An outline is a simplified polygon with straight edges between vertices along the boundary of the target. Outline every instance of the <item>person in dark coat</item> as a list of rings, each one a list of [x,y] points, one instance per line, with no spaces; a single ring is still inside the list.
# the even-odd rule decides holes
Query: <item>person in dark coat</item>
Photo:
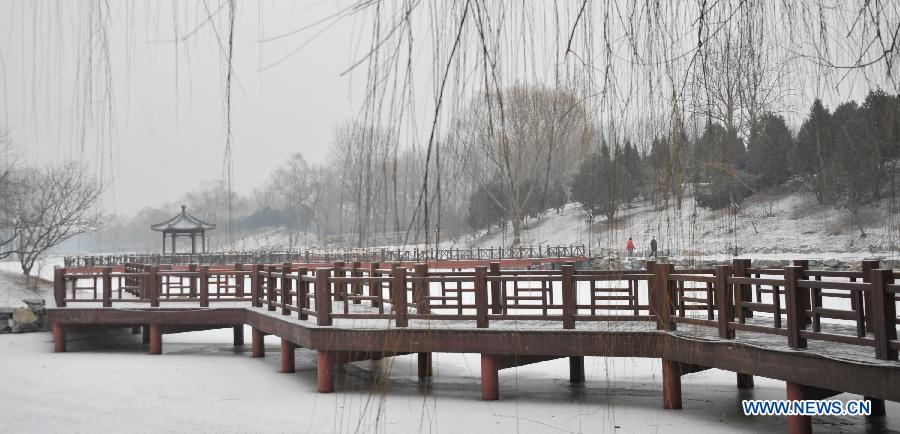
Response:
[[[657,242],[654,237],[653,237],[650,243],[650,250],[651,250],[650,254],[653,258],[657,258]]]

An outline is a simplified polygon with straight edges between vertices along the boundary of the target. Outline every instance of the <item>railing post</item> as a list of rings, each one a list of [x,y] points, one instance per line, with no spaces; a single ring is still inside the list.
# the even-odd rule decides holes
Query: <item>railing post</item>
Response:
[[[151,307],[159,307],[159,283],[158,274],[159,266],[152,266],[149,268],[148,285],[148,294]]]
[[[890,342],[897,339],[895,293],[887,290],[886,285],[894,284],[892,270],[886,269],[875,269],[870,272],[870,314],[872,320],[876,358],[884,360],[898,360],[898,351],[891,348]]]
[[[275,291],[277,283],[272,274],[274,272],[275,266],[273,265],[266,265],[266,277],[267,309],[269,311],[276,311],[275,303],[276,299],[276,295]]]
[[[575,329],[575,317],[577,308],[576,291],[576,286],[574,280],[574,265],[565,265],[561,267],[562,271],[562,300],[563,306],[562,310],[563,320],[563,329]]]
[[[317,317],[317,325],[322,326],[332,326],[331,310],[332,306],[330,289],[329,284],[329,276],[332,270],[325,268],[318,268],[315,274],[316,279],[315,288],[315,301]]]
[[[54,295],[57,308],[58,307],[65,307],[66,305],[65,282],[64,278],[65,274],[65,268],[60,267],[56,266],[54,269]]]
[[[304,309],[308,309],[308,282],[303,280],[307,273],[307,267],[300,267],[297,271],[298,278],[297,281],[297,298],[296,303],[298,310],[298,318],[302,320],[308,319],[308,315],[304,311]]]
[[[361,263],[359,261],[355,261],[351,263],[351,271],[350,273],[351,277],[357,278],[351,284],[351,291],[352,295],[357,296],[362,296],[362,284],[359,279],[362,275],[359,269],[361,267]],[[357,298],[353,300],[353,304],[361,304],[361,301]]]
[[[653,288],[650,294],[651,298],[650,306],[653,314],[655,314],[657,319],[657,329],[661,330],[672,331],[676,329],[674,322],[672,322],[671,317],[674,310],[673,298],[670,290],[672,286],[669,280],[669,276],[672,272],[674,268],[674,264],[657,264],[655,267],[655,273],[653,283]]]
[[[406,280],[406,268],[397,266],[393,269],[391,282],[392,284],[391,296],[392,304],[396,313],[396,327],[408,327],[407,299]]]
[[[428,274],[428,265],[424,263],[419,263],[415,265],[414,271],[416,279],[413,282],[413,298],[418,312],[425,314],[431,313],[430,311],[427,298],[429,294],[430,285],[425,280]]]
[[[807,345],[806,338],[801,337],[801,331],[805,329],[806,324],[804,303],[802,301],[802,292],[797,283],[803,278],[802,268],[798,266],[789,266],[784,268],[786,300],[788,338],[788,345],[792,348],[805,348]]]
[[[487,328],[489,324],[488,319],[488,305],[487,282],[486,278],[487,274],[487,268],[483,266],[475,266],[474,285],[474,290],[476,310],[476,324],[477,328]]]
[[[346,283],[334,283],[334,295],[335,301],[343,301],[344,297],[346,294]],[[338,278],[345,277],[344,267],[345,263],[341,261],[337,261],[333,263],[333,276]]]
[[[261,292],[262,280],[261,274],[262,272],[263,266],[259,264],[254,264],[251,268],[252,272],[251,281],[251,302],[253,307],[261,307],[261,301],[260,301],[262,290]]]
[[[112,281],[110,273],[111,273],[111,267],[107,266],[103,266],[101,273],[102,277],[101,279],[103,287],[102,294],[102,307],[112,307],[112,303],[111,299],[112,295]]]
[[[291,311],[289,307],[293,304],[291,293],[293,280],[290,278],[291,270],[291,263],[284,263],[282,267],[281,295],[282,311],[282,315],[290,315]]]
[[[209,265],[203,265],[199,267],[198,282],[199,280],[199,301],[201,307],[209,307]]]
[[[370,280],[369,285],[369,295],[373,297],[372,306],[377,307],[381,306],[382,302],[382,284],[380,280]],[[377,271],[380,265],[378,262],[370,262],[369,271],[369,277],[380,277]]]
[[[197,283],[198,279],[195,279],[192,275],[189,279],[189,295],[192,299],[197,296]],[[190,272],[197,272],[198,268],[197,263],[193,263],[189,265],[188,270]]]
[[[498,280],[490,281],[491,303],[491,313],[496,314],[502,313],[503,298],[502,282]],[[500,262],[491,262],[489,265],[489,276],[501,276],[501,267]]]
[[[867,330],[871,331],[874,329],[875,325],[870,314],[874,302],[873,297],[873,293],[869,292],[863,293],[863,313]],[[871,274],[872,270],[879,268],[879,260],[864,260],[861,262],[861,266],[863,277],[863,283],[870,283]]]
[[[807,288],[801,288],[800,290],[799,299],[802,304],[803,311],[805,312],[813,308],[818,305],[813,301],[813,297],[818,291]],[[793,260],[791,264],[800,268],[801,279],[806,277],[806,271],[809,270],[809,260]],[[814,315],[812,317],[804,315],[803,319],[806,324],[812,324]]]
[[[718,323],[719,337],[732,340],[735,336],[735,331],[729,328],[729,323],[734,322],[733,287],[728,282],[728,278],[732,267],[725,265],[715,266],[716,281],[715,285],[717,310],[717,319]]]
[[[753,311],[743,306],[743,302],[752,302],[752,289],[750,285],[744,284],[738,284],[734,290],[734,297],[735,307],[739,322],[743,324],[746,318],[753,318]],[[732,263],[733,264],[732,273],[734,277],[750,277],[747,270],[752,267],[752,262],[748,259],[734,259]]]
[[[243,271],[243,263],[234,263],[235,277],[235,285],[236,297],[241,298],[244,296],[244,276],[239,272]]]

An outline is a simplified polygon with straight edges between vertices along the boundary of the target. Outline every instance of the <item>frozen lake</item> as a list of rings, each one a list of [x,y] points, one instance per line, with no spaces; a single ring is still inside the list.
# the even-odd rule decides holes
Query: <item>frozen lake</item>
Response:
[[[684,410],[662,411],[660,362],[656,359],[585,357],[587,381],[582,388],[568,384],[568,361],[562,359],[500,371],[501,401],[480,401],[480,360],[477,354],[434,354],[434,379],[421,383],[417,380],[415,355],[389,358],[379,362],[356,362],[337,372],[336,394],[316,394],[315,352],[298,348],[295,374],[278,374],[278,338],[268,335],[266,359],[250,359],[250,345],[232,347],[230,329],[208,331],[166,335],[163,356],[149,356],[139,337],[124,330],[97,332],[93,339],[83,335],[71,335],[68,353],[53,353],[50,333],[0,336],[0,370],[6,395],[0,414],[0,424],[15,432],[91,431],[172,432],[495,432],[782,432],[787,428],[785,417],[745,417],[740,410],[741,399],[784,399],[784,382],[757,377],[755,390],[737,390],[733,373],[713,369],[683,377]],[[816,417],[813,426],[817,432],[860,432],[872,427],[861,417]],[[889,401],[882,428],[900,430],[900,405]],[[855,395],[843,394],[838,399],[859,399]]]

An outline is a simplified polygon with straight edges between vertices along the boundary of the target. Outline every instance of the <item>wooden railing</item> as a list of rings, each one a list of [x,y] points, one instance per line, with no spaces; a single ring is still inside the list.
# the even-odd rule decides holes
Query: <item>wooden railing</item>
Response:
[[[300,263],[329,263],[337,261],[352,262],[416,262],[439,261],[484,260],[539,258],[577,258],[586,256],[585,245],[551,246],[531,246],[460,249],[371,249],[344,251],[322,251],[314,250],[290,252],[216,252],[192,254],[185,253],[171,254],[149,254],[145,253],[133,254],[70,256],[64,258],[64,267],[84,267],[117,266],[133,263],[153,265],[226,264],[240,263],[245,264]]]
[[[577,270],[571,262],[556,270],[505,270],[496,263],[462,271],[431,269],[425,263],[406,267],[397,262],[385,263],[336,262],[313,266],[293,263],[181,267],[131,264],[119,267],[56,268],[55,299],[60,308],[89,301],[108,308],[122,303],[145,303],[152,307],[171,302],[197,303],[201,308],[217,302],[244,302],[256,307],[306,320],[312,317],[318,326],[331,326],[342,320],[382,320],[366,327],[408,327],[413,320],[458,321],[486,329],[495,321],[528,320],[562,323],[562,329],[576,329],[578,324],[596,321],[643,321],[660,330],[674,331],[683,326],[734,340],[738,331],[785,337],[790,348],[803,349],[812,340],[874,348],[878,359],[898,360],[896,296],[900,286],[894,283],[895,272],[879,269],[876,261],[865,261],[862,271],[811,271],[803,260],[781,269],[753,268],[748,260],[736,260],[731,264],[705,269],[675,269],[674,265],[649,262],[644,270],[626,272]]]

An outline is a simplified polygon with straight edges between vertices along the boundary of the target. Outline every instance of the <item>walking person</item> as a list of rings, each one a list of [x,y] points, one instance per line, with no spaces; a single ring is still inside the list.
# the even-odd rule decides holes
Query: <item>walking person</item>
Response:
[[[655,259],[657,259],[657,242],[655,239],[655,235],[651,240],[650,245],[651,253],[650,251],[650,256],[651,256]]]
[[[630,258],[634,255],[635,246],[631,237],[629,237],[625,247],[626,247],[627,256]]]

